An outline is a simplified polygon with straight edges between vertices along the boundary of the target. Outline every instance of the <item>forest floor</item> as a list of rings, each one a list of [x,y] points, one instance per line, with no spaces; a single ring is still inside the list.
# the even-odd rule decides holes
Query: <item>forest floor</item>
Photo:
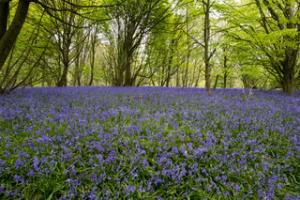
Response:
[[[248,96],[238,89],[214,90],[212,96],[207,96],[204,89],[94,87],[90,88],[41,88],[17,90],[8,95],[0,97],[0,199],[213,199],[300,199],[300,97],[287,97],[279,92],[254,91],[253,95]]]

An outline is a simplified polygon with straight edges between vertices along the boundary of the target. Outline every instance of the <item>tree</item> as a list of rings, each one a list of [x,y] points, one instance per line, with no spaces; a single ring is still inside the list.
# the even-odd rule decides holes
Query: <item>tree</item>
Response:
[[[16,88],[37,83],[41,77],[38,75],[41,70],[40,66],[41,62],[42,55],[44,54],[47,44],[40,41],[40,24],[44,16],[44,13],[39,13],[33,16],[29,15],[29,19],[24,25],[27,31],[19,33],[20,37],[15,43],[9,44],[5,47],[9,47],[12,45],[6,61],[1,67],[0,72],[0,93],[2,94],[10,92]],[[9,20],[8,14],[15,10],[17,13],[21,6],[18,6],[16,10],[15,7],[11,8],[9,4],[13,4],[17,3],[8,1],[6,2],[1,2],[1,26],[2,24],[1,33],[2,39],[8,37],[9,30],[8,27],[12,28],[12,24],[14,21]],[[0,55],[0,58],[3,59],[3,55]],[[2,21],[5,25],[3,26]]]
[[[79,69],[79,61],[81,49],[84,43],[85,36],[81,27],[84,23],[84,18],[80,18],[75,14],[79,12],[77,7],[70,3],[76,3],[78,0],[70,0],[69,3],[62,1],[53,1],[50,5],[53,10],[48,11],[51,15],[46,23],[46,20],[43,25],[43,29],[52,37],[50,41],[51,43],[51,47],[55,49],[55,55],[57,55],[57,60],[56,64],[59,67],[58,72],[58,77],[56,85],[59,87],[67,86],[68,82],[68,75],[71,64],[76,60],[76,68],[75,72],[77,76],[77,81],[80,86],[80,81],[78,77],[80,73]],[[51,57],[53,58],[53,54]]]
[[[138,58],[138,51],[141,45],[152,30],[156,26],[169,15],[168,10],[169,12],[168,2],[159,0],[128,0],[121,4],[122,0],[120,0],[118,6],[110,7],[106,9],[107,18],[112,19],[106,23],[105,35],[109,41],[108,55],[109,54],[111,64],[113,68],[113,85],[120,86],[131,86],[135,85],[136,78],[141,70],[142,65],[140,63],[134,70],[133,65]],[[113,59],[116,62],[111,62]]]
[[[292,94],[295,86],[296,79],[299,73],[299,64],[297,61],[299,55],[300,43],[300,16],[299,12],[300,2],[293,0],[285,0],[287,1],[275,0],[271,1],[267,0],[255,0],[256,5],[260,15],[260,23],[264,30],[267,38],[270,38],[274,40],[270,46],[263,47],[264,51],[270,62],[270,66],[269,71],[274,74],[277,79],[281,85],[284,92],[290,95]],[[264,42],[262,45],[266,45]]]
[[[145,69],[141,71],[142,77],[151,77],[151,83],[149,84],[169,87],[172,83],[172,78],[178,71],[178,66],[181,66],[184,61],[182,58],[177,56],[178,52],[183,52],[183,43],[182,39],[183,35],[181,29],[184,24],[183,22],[183,16],[172,14],[165,20],[158,25],[151,33],[148,38],[146,49],[146,56],[147,56]]]
[[[0,72],[2,72],[3,68],[9,57],[11,52],[14,48],[18,37],[29,13],[32,12],[38,12],[34,9],[30,9],[30,5],[33,3],[43,8],[43,12],[45,12],[52,17],[59,21],[63,22],[65,27],[70,25],[67,20],[72,18],[65,19],[61,18],[55,13],[60,12],[68,13],[71,16],[79,15],[83,18],[86,17],[78,12],[80,9],[91,8],[102,8],[101,5],[90,4],[89,2],[83,1],[80,3],[76,0],[59,0],[55,1],[45,0],[0,0]],[[13,16],[13,20],[9,23],[8,14],[10,11],[12,2],[17,3],[17,8]],[[62,78],[59,82],[59,85],[65,85],[66,81],[67,68],[65,67]],[[66,55],[63,60],[65,64],[69,61]],[[59,8],[55,5],[61,5],[64,4],[64,7]],[[66,39],[65,44],[66,49],[68,45],[68,41]]]
[[[204,43],[203,41],[204,47],[204,53],[205,73],[205,87],[207,91],[208,95],[211,95],[211,69],[212,71],[211,59],[215,53],[216,51],[216,49],[211,50],[211,44],[210,46],[211,40],[211,23],[210,16],[212,7],[214,2],[211,0],[202,0],[204,15],[204,26],[203,33]]]
[[[18,2],[18,6],[14,17],[9,27],[7,27],[8,23],[8,14],[10,10],[10,0],[0,0],[0,25],[0,72],[3,67],[9,55],[9,54],[13,47],[22,28],[28,13],[30,2],[31,1],[23,0],[19,0]]]
[[[275,77],[285,93],[292,94],[295,86],[296,79],[299,74],[300,67],[298,61],[299,57],[300,33],[299,23],[300,19],[299,11],[300,1],[288,0],[284,1],[278,0],[248,0],[246,1],[242,1],[240,5],[236,7],[229,5],[227,17],[239,30],[235,33],[230,33],[238,40],[240,40],[251,46],[254,52],[258,52],[256,57],[270,74]]]

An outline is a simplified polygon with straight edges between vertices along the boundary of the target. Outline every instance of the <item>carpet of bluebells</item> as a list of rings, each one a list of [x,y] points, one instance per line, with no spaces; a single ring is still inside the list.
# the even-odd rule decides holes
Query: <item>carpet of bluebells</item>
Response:
[[[240,89],[216,90],[209,97],[203,89],[147,88],[96,88],[42,88],[18,90],[8,95],[0,97],[0,199],[150,199],[300,199],[300,94],[290,97],[278,92],[255,91],[253,95],[248,97]]]

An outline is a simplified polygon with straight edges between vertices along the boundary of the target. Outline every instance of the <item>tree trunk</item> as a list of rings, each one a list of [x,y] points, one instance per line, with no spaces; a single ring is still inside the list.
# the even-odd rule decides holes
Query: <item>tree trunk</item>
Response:
[[[223,80],[223,86],[225,90],[227,88],[227,84],[228,70],[227,61],[227,57],[228,56],[224,55],[224,64],[223,62],[224,66],[223,65],[224,69]],[[224,52],[225,54],[225,50],[224,48]]]
[[[188,75],[189,77],[189,65],[191,53],[191,47],[190,38],[187,34],[187,42],[186,40],[187,50],[186,63],[184,75],[183,82],[183,87],[187,87],[188,85],[189,79]],[[189,13],[187,8],[186,13],[186,31],[189,35]]]
[[[161,80],[159,80],[161,88],[162,87],[164,87],[166,82],[165,73],[166,75],[166,64],[167,56],[164,56],[163,58],[163,62],[161,64],[161,76],[159,76],[159,79]]]
[[[94,81],[94,74],[95,60],[96,46],[96,42],[97,36],[96,31],[94,34],[93,32],[91,44],[90,61],[90,71],[91,69],[90,75],[89,86],[92,86]]]
[[[220,75],[217,75],[214,85],[214,87],[212,88],[216,89],[218,85],[218,82]]]
[[[284,92],[289,95],[292,95],[294,88],[294,83],[292,78],[288,76],[286,77],[284,77],[283,81],[282,79],[282,84],[283,92]]]
[[[131,75],[131,65],[129,56],[124,59],[126,59],[125,63],[124,67],[125,65],[125,79],[124,86],[132,86]]]
[[[30,3],[30,1],[26,0],[19,0],[17,9],[13,20],[9,28],[3,35],[0,39],[0,71],[4,65],[7,58],[8,57],[11,50],[16,41],[25,21],[28,11]],[[7,24],[2,25],[2,20],[1,22],[1,26],[7,25]],[[5,23],[7,23],[7,20],[5,20]],[[2,14],[2,9],[1,11],[1,16]]]
[[[171,43],[171,47],[168,63],[167,72],[166,83],[166,87],[169,87],[171,78],[171,68],[173,61],[174,48],[173,46],[175,42],[175,41],[176,40],[172,39]]]
[[[207,2],[203,1],[203,6],[205,14],[204,23],[204,54],[205,72],[205,87],[208,94],[209,95],[211,95],[211,69],[210,60],[209,45],[210,37],[210,9],[211,5],[210,0],[205,1]]]
[[[205,87],[208,94],[209,95],[211,95],[211,72],[209,64],[205,63]]]
[[[9,1],[5,2],[0,2],[0,39],[2,38],[7,30],[7,24],[9,12]]]
[[[67,86],[67,82],[68,68],[69,64],[64,63],[64,65],[63,72],[59,81],[57,85],[59,87],[65,87]]]
[[[64,47],[63,52],[63,56],[62,60],[63,66],[63,72],[61,76],[57,86],[60,87],[65,87],[67,86],[67,82],[68,82],[67,78],[69,67],[69,44],[71,43],[64,43],[65,47],[64,45],[63,49]]]
[[[75,65],[74,81],[74,85],[73,83],[74,86],[78,85],[76,86],[81,86],[81,71],[80,66],[81,68],[80,58],[81,54],[80,56],[80,51],[81,49],[77,46],[76,52]]]
[[[224,85],[223,84],[225,90],[227,87],[227,75],[224,74],[224,75],[223,79],[224,78],[223,83]]]
[[[89,84],[87,85],[92,86],[93,85],[94,79],[94,62],[95,64],[94,60],[91,65],[90,71],[91,69],[90,75],[90,77]]]
[[[180,67],[178,64],[176,68],[177,68],[176,72],[177,70],[176,77],[176,87],[180,87],[180,75],[179,77],[180,71]]]
[[[284,93],[289,94],[287,95],[292,95],[294,91],[294,83],[296,82],[295,79],[295,74],[294,70],[296,65],[296,61],[297,55],[294,55],[293,52],[287,52],[289,50],[286,50],[286,56],[284,61],[282,62],[283,68],[283,74],[281,82],[282,88]]]

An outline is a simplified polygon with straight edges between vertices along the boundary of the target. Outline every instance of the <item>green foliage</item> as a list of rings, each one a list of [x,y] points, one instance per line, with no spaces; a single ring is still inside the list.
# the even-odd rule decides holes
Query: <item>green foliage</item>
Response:
[[[178,86],[189,87],[203,87],[205,78],[203,53],[204,49],[203,43],[204,21],[203,1],[196,1],[182,0],[177,1],[135,0],[107,0],[79,1],[75,0],[59,1],[40,0],[31,4],[27,19],[6,65],[0,72],[0,83],[1,89],[30,85],[38,86],[43,85],[56,86],[63,74],[63,61],[68,54],[69,64],[67,75],[69,85],[89,85],[91,77],[95,77],[92,85],[124,85],[125,73],[130,74],[130,85]],[[243,87],[242,81],[247,77],[263,88],[267,88],[274,84],[295,86],[300,76],[299,54],[298,50],[299,42],[299,15],[293,9],[298,2],[291,0],[284,4],[278,0],[271,1],[256,0],[227,1],[214,1],[211,8],[210,21],[211,28],[210,51],[217,50],[211,59],[213,80],[218,76],[223,83],[224,76],[228,77],[228,87]],[[11,25],[18,1],[11,0],[9,25]],[[70,25],[72,31],[71,38],[66,40],[68,33],[65,28]],[[74,14],[74,21],[66,21],[66,16]],[[61,50],[69,39],[71,44],[67,49]],[[225,50],[228,66],[224,67]],[[92,41],[91,36],[96,34],[96,39]],[[217,87],[224,86],[218,82]],[[291,76],[291,80],[286,79]]]

